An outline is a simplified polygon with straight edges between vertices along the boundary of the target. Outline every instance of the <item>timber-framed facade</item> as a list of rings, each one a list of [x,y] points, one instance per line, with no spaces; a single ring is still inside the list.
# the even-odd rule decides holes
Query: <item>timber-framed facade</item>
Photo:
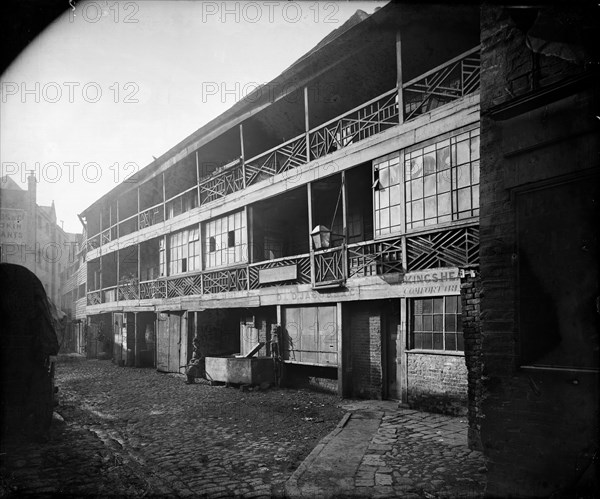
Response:
[[[291,382],[303,380],[330,387],[343,396],[399,399],[414,406],[462,414],[467,408],[464,319],[478,316],[478,297],[464,293],[479,266],[479,15],[477,7],[388,5],[369,16],[359,14],[272,81],[232,107],[86,209],[87,319],[97,344],[87,352],[109,349],[116,362],[179,372],[190,358],[195,337],[204,356],[244,353],[258,340],[266,343],[258,355],[273,355],[272,342],[277,338],[284,365],[284,378]]]

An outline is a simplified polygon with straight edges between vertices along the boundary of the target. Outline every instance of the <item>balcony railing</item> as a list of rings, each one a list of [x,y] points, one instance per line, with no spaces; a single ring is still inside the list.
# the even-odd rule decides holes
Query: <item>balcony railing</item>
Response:
[[[206,272],[202,274],[203,290],[204,294],[208,294],[235,291],[244,291],[248,289],[248,271],[247,267],[240,267],[236,268],[231,268]]]
[[[139,215],[139,228],[142,229],[164,221],[164,212],[162,203],[161,203],[154,206],[143,211]]]
[[[243,162],[237,159],[198,182],[199,205],[202,206],[276,175],[297,167],[380,133],[400,123],[398,108],[398,89],[394,88],[371,100],[309,131],[309,151],[306,150],[306,134],[301,135]],[[404,121],[408,121],[441,106],[478,90],[480,75],[480,47],[478,46],[402,85]],[[158,223],[164,218],[162,207],[165,201],[156,206],[119,222],[119,236],[126,235],[140,229]],[[106,230],[88,238],[85,244],[89,251],[115,238],[115,233]],[[195,187],[188,190],[193,198]],[[172,204],[174,198],[165,202]],[[178,214],[174,209],[173,216]]]
[[[311,160],[319,158],[372,136],[399,124],[398,115],[398,96],[395,88],[380,96],[318,127],[310,132],[310,156]]]
[[[313,286],[318,287],[336,286],[345,282],[347,273],[346,270],[346,248],[343,246],[319,251],[314,254],[314,279]]]
[[[310,284],[311,280],[310,263],[310,254],[296,256],[279,258],[279,259],[255,263],[249,265],[249,271],[250,289],[256,289],[273,286],[295,284]]]
[[[239,160],[227,165],[213,174],[209,177],[200,181],[199,185],[200,191],[200,206],[221,198],[244,188],[244,180],[243,167]]]
[[[410,81],[403,84],[404,118],[407,121],[475,91],[479,88],[480,66],[480,47],[476,47],[466,52],[438,67]]]
[[[167,298],[167,286],[165,280],[159,279],[160,280],[155,280],[140,282],[140,299],[163,299]]]
[[[168,298],[202,294],[202,277],[200,273],[193,275],[189,275],[178,277],[170,278],[166,281],[167,295]]]
[[[372,241],[353,244],[348,246],[348,278],[377,275],[381,275],[396,272],[403,272],[402,263],[402,238],[396,237],[382,241]]]
[[[296,167],[303,165],[307,162],[306,145],[306,138],[304,134],[286,142],[245,162],[246,181],[246,185],[251,185],[262,180]]]
[[[139,299],[139,288],[137,279],[135,279],[122,283],[118,284],[118,300],[134,300]]]

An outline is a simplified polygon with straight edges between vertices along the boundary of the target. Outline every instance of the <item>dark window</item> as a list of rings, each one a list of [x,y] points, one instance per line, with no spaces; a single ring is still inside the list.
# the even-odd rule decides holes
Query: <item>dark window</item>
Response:
[[[215,252],[216,250],[216,242],[215,237],[210,237],[209,240],[209,252]]]
[[[235,231],[229,231],[227,241],[228,239],[228,247],[230,248],[235,246]]]

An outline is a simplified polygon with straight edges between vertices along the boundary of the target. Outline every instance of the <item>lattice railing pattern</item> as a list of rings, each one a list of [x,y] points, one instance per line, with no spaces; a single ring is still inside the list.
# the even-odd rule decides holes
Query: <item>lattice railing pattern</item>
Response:
[[[163,280],[156,280],[152,281],[140,282],[140,299],[162,299],[167,297],[167,283]]]
[[[243,168],[240,163],[215,173],[211,177],[199,183],[200,191],[200,206],[218,199],[244,188]]]
[[[111,240],[111,230],[109,229],[105,229],[101,234],[100,241],[101,239],[101,245],[103,245],[109,243]]]
[[[139,298],[139,292],[138,285],[137,281],[128,282],[119,284],[118,289],[118,300],[135,300]]]
[[[86,251],[90,251],[92,250],[100,247],[100,234],[91,237],[86,240],[84,244],[84,247]]]
[[[409,120],[415,117],[473,92],[479,88],[480,65],[480,47],[476,48],[469,51],[428,73],[416,81],[408,82],[403,88],[404,112],[405,120]]]
[[[374,100],[369,102],[361,107],[343,115],[331,123],[310,132],[310,150],[311,160],[318,158],[379,133],[389,128],[399,124],[397,100],[397,90],[393,89]]]
[[[232,291],[242,291],[247,290],[248,280],[248,270],[246,266],[233,269],[226,269],[210,272],[206,272],[202,275],[203,281],[203,290],[204,294],[218,293]]]
[[[397,272],[404,272],[402,265],[402,245],[401,238],[397,238],[392,239],[356,244],[348,246],[348,277],[359,277],[392,273]]]
[[[99,290],[95,291],[92,291],[88,293],[87,294],[87,304],[90,305],[94,305],[101,304],[102,302],[102,292]]]
[[[166,281],[167,285],[167,296],[168,298],[184,296],[197,295],[202,294],[202,278],[201,274],[195,274],[197,275],[186,276],[170,279]]]
[[[264,179],[286,171],[299,166],[307,162],[306,149],[306,137],[302,135],[283,144],[274,149],[249,160],[245,163],[246,181],[246,185],[250,185]]]
[[[324,284],[331,282],[345,281],[344,263],[345,251],[343,247],[340,247],[327,250],[323,252],[315,252],[314,257],[314,269],[315,285]]]
[[[310,267],[310,257],[307,255],[303,256],[291,257],[272,261],[260,262],[260,264],[252,264],[249,268],[250,289],[256,289],[260,288],[284,285],[286,284],[280,282],[268,283],[259,283],[259,271],[262,269],[266,269],[282,267],[295,264],[297,267],[297,278],[293,281],[287,281],[287,284],[310,284],[311,280]]]
[[[407,265],[409,271],[419,270],[449,266],[467,266],[479,264],[479,227],[467,227],[426,234],[407,237]]]
[[[139,229],[142,229],[164,221],[164,211],[162,205],[151,208],[144,211],[139,214]]]

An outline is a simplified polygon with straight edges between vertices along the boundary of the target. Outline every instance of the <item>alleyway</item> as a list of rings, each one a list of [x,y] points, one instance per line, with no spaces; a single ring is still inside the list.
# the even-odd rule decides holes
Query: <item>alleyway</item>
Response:
[[[120,368],[107,361],[62,358],[57,370],[60,404],[57,411],[65,421],[55,421],[50,441],[43,444],[19,445],[15,442],[2,442],[2,489],[11,488],[17,494],[44,494],[61,493],[102,496],[120,494],[131,496],[154,495],[227,497],[235,495],[250,497],[281,495],[286,480],[321,439],[335,427],[343,415],[335,396],[307,391],[272,389],[265,391],[242,392],[234,388],[212,387],[207,384],[185,385],[183,376],[161,374],[151,369]]]
[[[96,496],[247,497],[289,496],[294,497],[344,497],[350,495],[365,497],[482,497],[485,479],[482,455],[466,448],[466,425],[463,419],[399,409],[396,403],[379,401],[342,402],[335,396],[303,390],[276,389],[245,391],[206,384],[185,385],[183,376],[161,374],[151,369],[119,368],[110,362],[63,356],[57,370],[61,401],[48,443],[2,442],[0,498],[7,494]]]

